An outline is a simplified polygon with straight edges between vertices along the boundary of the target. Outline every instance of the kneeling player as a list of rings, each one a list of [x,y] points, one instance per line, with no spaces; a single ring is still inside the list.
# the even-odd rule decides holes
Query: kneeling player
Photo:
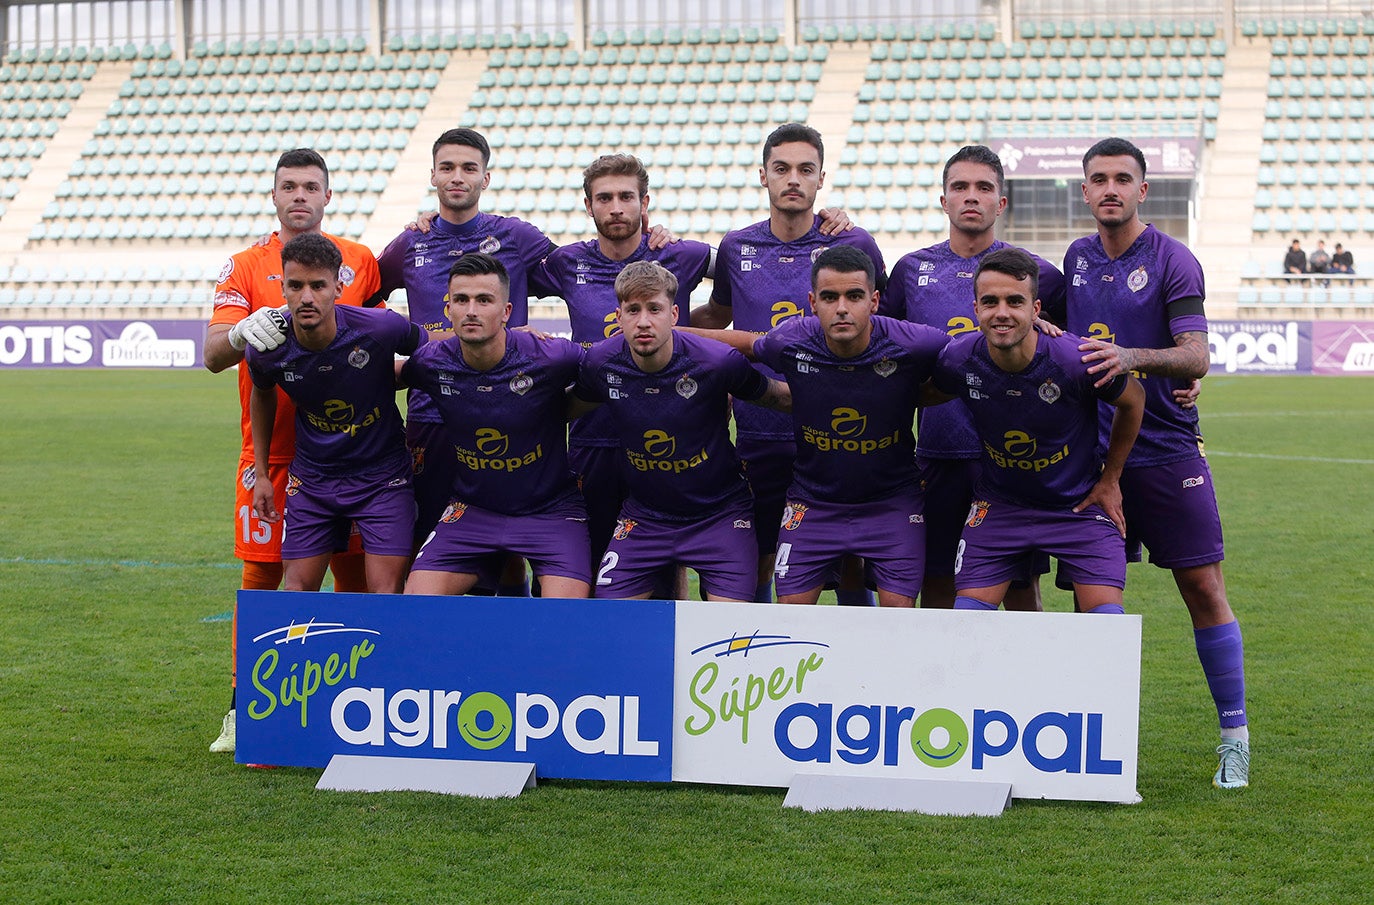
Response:
[[[398,369],[403,382],[424,391],[437,407],[457,459],[451,500],[417,554],[406,587],[406,594],[464,594],[473,588],[480,574],[499,568],[501,554],[514,554],[529,560],[544,597],[588,597],[591,567],[585,508],[568,466],[566,435],[567,387],[576,379],[582,352],[578,344],[554,337],[543,341],[530,334],[506,329],[511,312],[509,276],[499,260],[483,253],[462,255],[451,267],[445,311],[456,336],[424,346]]]
[[[246,360],[254,386],[249,405],[257,476],[253,504],[257,516],[272,524],[283,519],[274,502],[268,467],[279,385],[296,405],[297,446],[289,475],[282,554],[285,590],[318,590],[333,552],[343,547],[355,522],[363,540],[368,591],[399,593],[403,583],[415,513],[401,419],[395,404],[394,356],[411,354],[424,339],[420,330],[392,311],[335,306],[341,292],[338,275],[342,260],[338,247],[321,235],[303,233],[282,247],[282,289],[290,312],[286,342],[268,352],[249,349]]]
[[[1040,335],[1032,325],[1040,310],[1037,261],[1020,249],[1006,248],[986,254],[974,275],[975,307],[980,331],[954,338],[941,355],[934,382],[939,391],[965,400],[983,448],[983,466],[959,546],[956,567],[956,609],[995,610],[1010,584],[1037,551],[1057,557],[1085,612],[1122,613],[1126,567],[1119,478],[1143,417],[1144,394],[1137,380],[1124,374],[1099,389],[1081,359],[1078,337]],[[1099,399],[1116,407],[1104,463],[1097,451],[1097,411]]]
[[[696,569],[708,600],[750,601],[754,595],[758,548],[752,525],[752,499],[729,435],[729,396],[785,411],[791,399],[786,386],[765,376],[734,350],[692,335],[675,334],[677,277],[656,263],[643,261],[628,264],[615,279],[620,334],[595,345],[587,353],[574,394],[580,412],[599,402],[607,405],[622,448],[629,493],[596,577],[597,598],[648,598],[657,572],[669,563]]]

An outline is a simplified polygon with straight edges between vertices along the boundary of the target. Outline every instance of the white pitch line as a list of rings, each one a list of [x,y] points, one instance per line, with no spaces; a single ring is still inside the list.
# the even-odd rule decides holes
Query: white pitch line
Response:
[[[1303,416],[1326,417],[1347,417],[1352,415],[1361,416],[1374,415],[1374,411],[1360,410],[1321,411],[1313,410],[1289,411],[1271,411],[1267,410],[1251,412],[1225,412],[1205,411],[1201,413],[1204,420],[1215,418],[1242,417],[1288,417]]]
[[[1209,448],[1206,452],[1207,457],[1231,457],[1250,458],[1281,461],[1295,461],[1319,463],[1369,465],[1374,465],[1374,460],[1364,459],[1265,454],[1257,453],[1219,451]]]

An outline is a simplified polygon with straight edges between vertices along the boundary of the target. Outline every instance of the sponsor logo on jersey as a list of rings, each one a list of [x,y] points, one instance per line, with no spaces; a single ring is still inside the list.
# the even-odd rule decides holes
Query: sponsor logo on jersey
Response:
[[[300,379],[296,373],[292,370],[285,370],[282,375],[282,380],[287,383],[294,382]]]
[[[477,250],[481,253],[491,255],[499,251],[502,245],[499,239],[494,236],[487,236],[479,245]]]
[[[417,254],[414,260],[414,267],[417,268],[423,267],[436,259],[430,258]]]
[[[1075,273],[1072,280],[1072,285],[1076,287],[1081,287],[1087,285],[1087,282],[1082,275]]]
[[[696,394],[698,387],[696,381],[689,376],[685,375],[676,382],[675,389],[678,395],[685,399],[689,399]]]
[[[345,400],[337,399],[329,399],[322,404],[323,416],[309,412],[304,413],[307,424],[312,428],[322,433],[344,433],[355,437],[359,431],[372,426],[382,420],[383,414],[381,407],[375,407],[360,420],[355,422],[356,413],[353,405]]]
[[[805,311],[794,302],[785,300],[774,303],[771,308],[770,327],[776,327],[785,321],[795,317],[805,316]]]
[[[220,291],[215,293],[213,300],[213,308],[218,309],[225,307],[235,307],[244,309],[246,311],[250,309],[250,304],[241,294],[231,291]]]
[[[1182,488],[1188,489],[1203,486],[1205,483],[1205,475],[1197,475],[1199,476],[1182,479]]]
[[[740,260],[740,272],[748,272],[752,271],[754,262],[750,260]]]
[[[637,523],[635,520],[627,519],[618,519],[613,535],[614,540],[623,540],[628,537],[632,530],[636,527]]]
[[[360,369],[364,368],[370,361],[370,356],[367,351],[356,345],[348,356],[347,360],[348,364],[355,368]]]
[[[467,508],[467,504],[460,501],[454,500],[447,505],[440,519],[441,523],[454,523],[461,519]]]
[[[934,272],[936,270],[936,266],[934,262],[926,261],[922,260],[918,268],[919,272],[924,273]]]
[[[533,379],[524,373],[520,373],[511,379],[509,386],[511,391],[521,397],[533,387]]]
[[[1081,272],[1085,272],[1088,268],[1088,264],[1085,258],[1081,255],[1076,257],[1075,270]]]
[[[976,527],[980,525],[988,514],[991,505],[989,501],[978,500],[974,500],[971,505],[966,521],[967,527]]]
[[[288,473],[288,481],[286,491],[286,496],[293,496],[298,493],[302,485],[301,480],[293,474]]]
[[[975,374],[967,371],[965,377],[966,381],[966,385],[972,387],[981,387],[981,379]]]
[[[1133,292],[1137,292],[1144,288],[1148,283],[1148,275],[1143,265],[1130,273],[1127,279],[1127,286]]]
[[[252,490],[255,486],[257,477],[255,467],[250,464],[243,469],[240,476],[240,482],[242,487],[247,490]]]
[[[234,271],[235,263],[231,256],[222,267],[217,278],[217,283],[223,283],[231,276]]]
[[[757,253],[756,249],[753,245],[741,245],[740,252],[741,256],[752,256]]]
[[[779,263],[785,264],[789,264],[795,262],[795,257],[791,256],[779,256]]]
[[[784,530],[796,530],[801,524],[808,509],[806,505],[790,501],[788,501],[784,510],[781,526]]]
[[[1001,468],[1038,472],[1060,462],[1069,456],[1070,450],[1067,444],[1060,449],[1047,456],[1037,456],[1038,446],[1036,439],[1023,432],[1014,430],[1004,433],[1004,448],[1000,450],[984,442],[984,448],[994,465]]]
[[[542,444],[537,444],[533,450],[524,454],[510,453],[510,437],[496,428],[478,428],[474,435],[474,450],[455,445],[455,453],[460,463],[475,471],[487,470],[512,472],[522,467],[534,464],[542,459]]]
[[[1051,379],[1047,379],[1037,390],[1037,394],[1041,400],[1048,404],[1053,404],[1061,397],[1062,393],[1060,389]]]

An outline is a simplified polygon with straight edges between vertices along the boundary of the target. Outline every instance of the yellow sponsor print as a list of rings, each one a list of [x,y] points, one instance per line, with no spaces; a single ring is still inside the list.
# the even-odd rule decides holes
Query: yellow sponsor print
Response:
[[[947,323],[947,334],[952,337],[972,332],[976,332],[978,328],[977,324],[972,318],[959,316],[950,318]]]
[[[837,407],[831,411],[830,431],[810,425],[802,425],[802,439],[822,452],[845,452],[863,455],[890,448],[900,442],[900,429],[894,430],[891,434],[875,438],[863,438],[867,425],[867,416],[850,407]]]
[[[345,400],[331,399],[322,404],[323,416],[314,413],[306,412],[305,417],[308,424],[313,428],[324,433],[345,433],[353,437],[361,430],[369,427],[381,420],[383,416],[380,407],[376,407],[359,421],[354,422],[355,414],[354,407]]]
[[[488,470],[510,472],[525,466],[533,464],[542,458],[542,444],[537,445],[532,451],[522,455],[509,455],[509,437],[497,429],[489,428],[475,430],[474,439],[475,451],[454,445],[458,461],[475,471]]]
[[[1107,325],[1100,322],[1095,322],[1089,326],[1086,338],[1099,340],[1112,343],[1116,343],[1115,332]],[[1144,379],[1148,376],[1141,371],[1131,370],[1130,375],[1139,379]]]
[[[805,316],[806,311],[794,302],[784,300],[772,304],[770,325],[776,327],[785,321],[793,318]]]
[[[1004,468],[1038,472],[1062,461],[1069,456],[1070,450],[1067,444],[1062,448],[1047,456],[1037,456],[1038,444],[1034,438],[1022,431],[1011,430],[1004,434],[1002,451],[989,444],[984,444],[985,449],[994,465]]]
[[[698,466],[709,459],[709,455],[704,448],[691,457],[675,458],[676,448],[676,440],[674,436],[658,429],[646,430],[643,436],[644,446],[643,451],[626,448],[626,455],[631,465],[640,472],[661,471],[679,473]]]
[[[612,311],[603,318],[604,327],[603,328],[603,334],[605,338],[609,338],[621,332],[621,330],[616,310]]]

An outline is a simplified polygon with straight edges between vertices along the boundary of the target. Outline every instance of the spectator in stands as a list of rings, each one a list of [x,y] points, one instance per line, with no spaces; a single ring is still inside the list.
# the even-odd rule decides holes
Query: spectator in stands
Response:
[[[1348,274],[1354,274],[1353,263],[1353,256],[1351,252],[1344,250],[1343,246],[1340,242],[1335,245],[1335,252],[1331,258],[1329,270],[1331,273]]]
[[[1311,254],[1308,259],[1308,272],[1316,274],[1327,273],[1331,261],[1331,256],[1326,250],[1324,244],[1324,240],[1318,240],[1316,249]]]
[[[1284,260],[1284,273],[1295,273],[1299,274],[1307,272],[1307,257],[1301,248],[1299,240],[1294,238]]]

